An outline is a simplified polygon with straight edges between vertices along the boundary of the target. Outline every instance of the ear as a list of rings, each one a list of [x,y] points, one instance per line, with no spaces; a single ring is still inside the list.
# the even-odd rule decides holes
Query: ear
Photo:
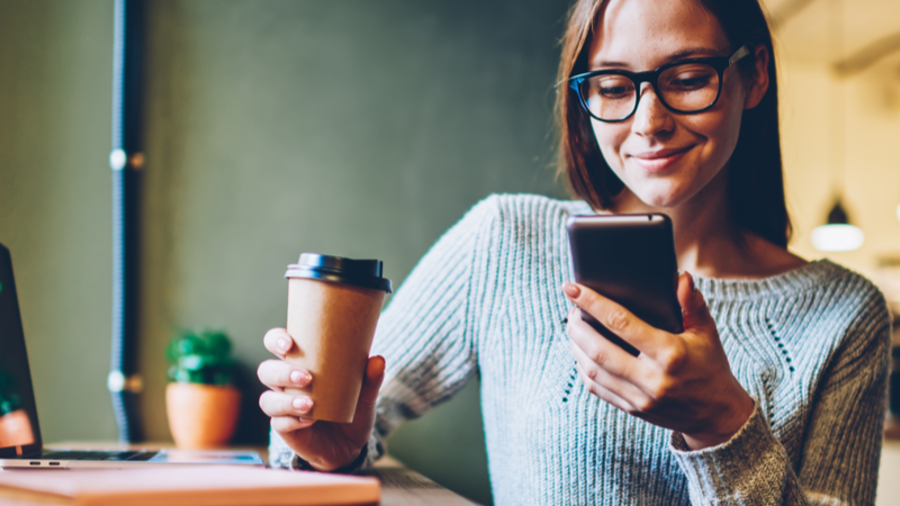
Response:
[[[746,81],[747,85],[747,92],[745,100],[744,109],[751,109],[757,106],[765,95],[769,85],[768,66],[770,55],[765,45],[761,44],[754,49],[754,62],[755,68],[752,76]]]

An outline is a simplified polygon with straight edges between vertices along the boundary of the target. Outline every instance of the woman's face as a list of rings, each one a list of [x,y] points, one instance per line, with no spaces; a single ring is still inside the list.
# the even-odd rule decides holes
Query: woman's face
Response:
[[[661,104],[649,82],[641,85],[639,107],[630,118],[618,123],[605,123],[592,118],[593,131],[601,151],[609,166],[631,192],[648,206],[671,209],[690,201],[723,170],[737,143],[743,109],[756,106],[763,94],[747,90],[736,64],[725,70],[721,95],[713,108],[701,113],[679,114],[671,112]],[[698,57],[729,56],[734,50],[715,17],[693,0],[611,0],[601,14],[589,51],[589,70],[622,69],[637,72],[651,70],[672,61]],[[724,193],[725,184],[716,185]],[[703,198],[712,197],[706,191]]]

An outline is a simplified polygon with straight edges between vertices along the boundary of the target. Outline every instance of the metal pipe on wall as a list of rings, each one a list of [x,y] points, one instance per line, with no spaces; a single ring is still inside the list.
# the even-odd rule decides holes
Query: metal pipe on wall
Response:
[[[141,172],[144,162],[141,143],[141,129],[143,30],[144,0],[115,0],[113,80],[112,150],[110,156],[113,184],[113,298],[111,366],[107,386],[110,391],[119,433],[119,440],[123,442],[141,441],[142,437],[138,416],[138,395],[142,388],[142,382],[137,370],[138,319],[139,315],[140,237],[140,194]]]

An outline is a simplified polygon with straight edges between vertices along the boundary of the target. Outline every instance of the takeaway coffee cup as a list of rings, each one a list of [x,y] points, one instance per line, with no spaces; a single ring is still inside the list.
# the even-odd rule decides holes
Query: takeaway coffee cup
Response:
[[[344,423],[352,423],[364,377],[373,337],[385,294],[391,292],[391,281],[382,277],[383,263],[379,260],[358,260],[308,253],[302,253],[297,264],[289,265],[285,276],[289,281],[287,328],[296,345],[285,360],[294,366],[308,370],[313,376],[312,384],[302,389],[285,389],[286,393],[308,395],[313,401],[313,408],[305,417],[321,420]]]

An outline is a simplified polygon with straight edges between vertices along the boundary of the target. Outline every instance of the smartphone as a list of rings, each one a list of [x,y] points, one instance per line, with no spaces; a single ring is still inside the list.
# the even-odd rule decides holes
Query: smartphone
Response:
[[[630,215],[579,215],[568,218],[567,229],[575,281],[615,301],[652,326],[673,333],[683,333],[682,311],[676,295],[678,273],[671,219],[662,213]],[[583,310],[581,317],[605,337],[636,357],[638,350],[614,334]]]

